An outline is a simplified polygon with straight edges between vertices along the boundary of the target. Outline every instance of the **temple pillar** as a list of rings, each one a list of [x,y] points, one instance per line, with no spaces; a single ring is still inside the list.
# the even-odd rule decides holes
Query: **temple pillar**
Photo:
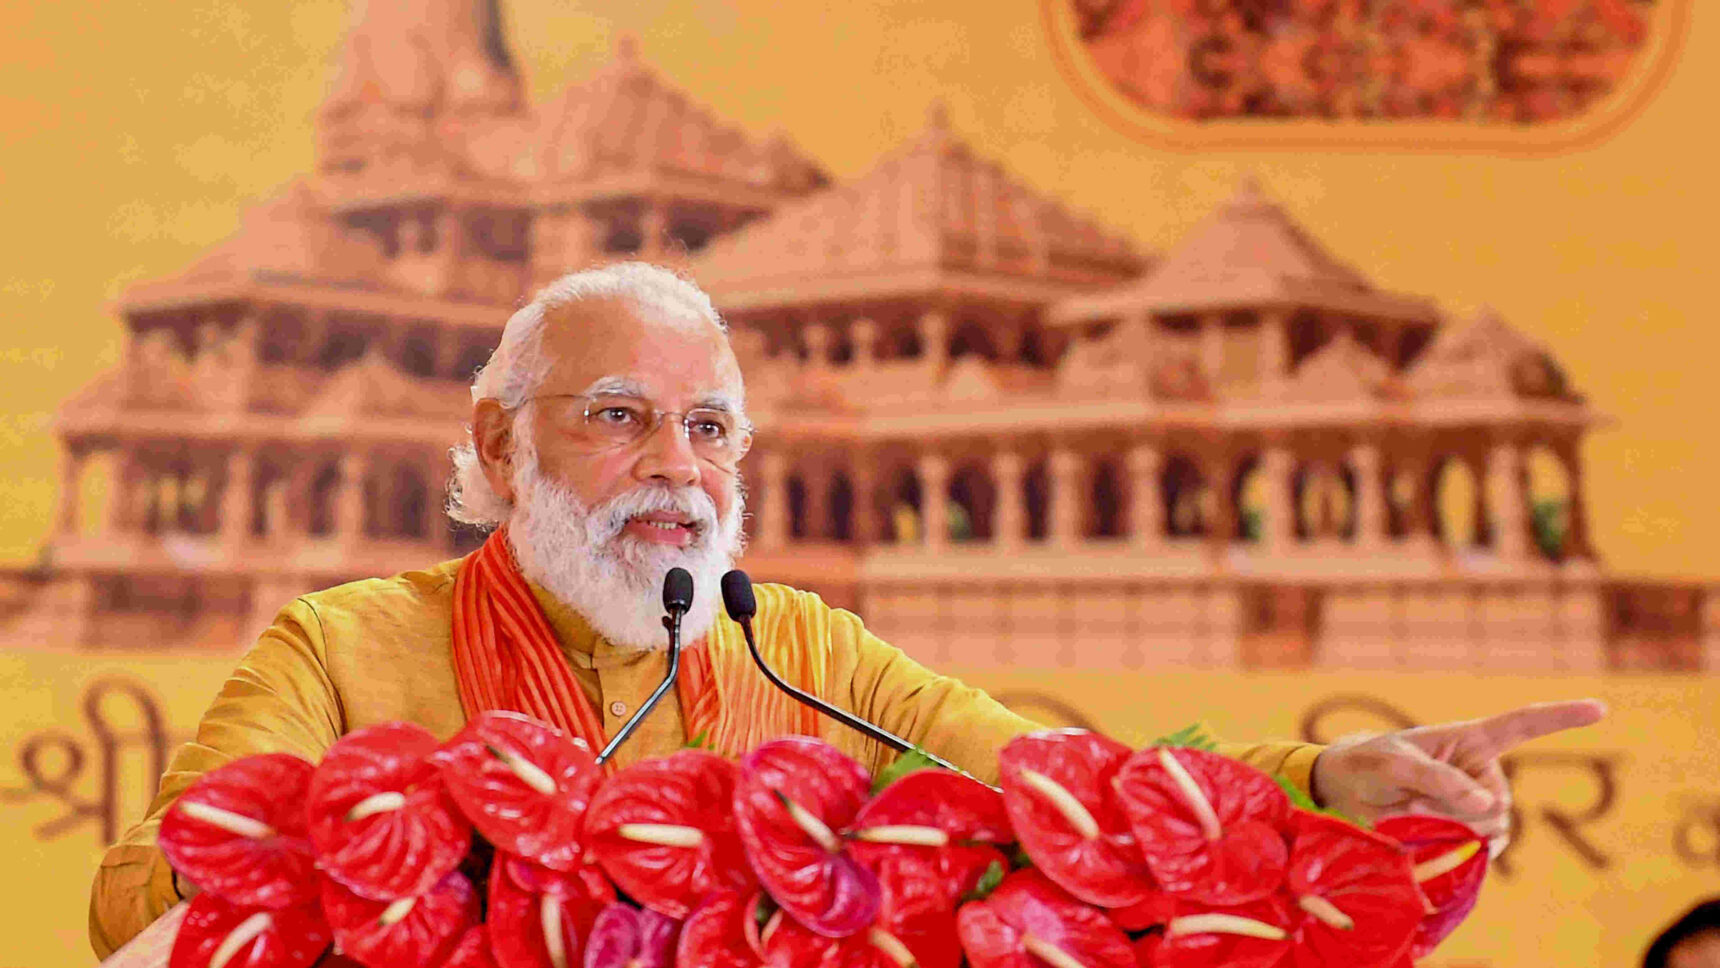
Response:
[[[1081,541],[1081,492],[1083,461],[1077,453],[1059,444],[1052,451],[1048,458],[1049,496],[1048,519],[1048,535],[1052,546],[1069,547]]]
[[[851,337],[853,349],[852,365],[859,370],[871,370],[876,364],[877,325],[870,319],[862,318],[854,321],[851,325]]]
[[[249,447],[238,447],[229,452],[220,506],[219,533],[223,543],[230,545],[242,544],[248,539],[253,512],[252,501],[254,490],[256,455]]]
[[[1591,541],[1585,490],[1584,471],[1580,456],[1580,442],[1558,444],[1554,453],[1564,466],[1569,487],[1567,500],[1566,517],[1565,558],[1591,560],[1596,557]]]
[[[1500,558],[1515,561],[1523,559],[1528,553],[1528,518],[1522,454],[1513,443],[1498,443],[1487,454],[1486,472],[1482,477],[1484,485],[1480,490],[1485,492],[1495,552]]]
[[[1224,332],[1225,318],[1223,313],[1206,313],[1201,316],[1199,322],[1199,350],[1201,367],[1210,385],[1216,389],[1222,383],[1224,356]]]
[[[921,492],[921,524],[924,548],[929,551],[943,551],[948,545],[948,503],[949,467],[947,459],[939,453],[928,451],[919,454],[917,467]]]
[[[819,541],[830,537],[829,525],[829,488],[833,478],[827,466],[816,458],[803,464],[801,478],[806,493],[803,506],[804,522],[804,541]]]
[[[79,515],[82,479],[87,455],[85,451],[68,443],[62,448],[59,472],[60,487],[57,493],[55,519],[57,533],[62,537],[74,537],[79,531]]]
[[[1027,528],[1023,490],[1024,467],[1020,454],[1011,449],[1000,449],[992,455],[991,468],[996,499],[993,524],[993,544],[1007,550],[1018,548],[1026,538]]]
[[[1354,544],[1361,549],[1375,549],[1384,543],[1388,530],[1380,468],[1380,458],[1377,446],[1369,442],[1353,446],[1349,453],[1349,461],[1355,480],[1354,515],[1355,521]]]
[[[1296,460],[1288,447],[1280,442],[1272,442],[1262,455],[1258,472],[1262,475],[1264,500],[1263,519],[1261,526],[1261,543],[1268,553],[1281,554],[1290,551],[1295,545],[1295,513],[1292,482]]]
[[[1161,548],[1164,536],[1163,501],[1160,493],[1161,455],[1151,444],[1141,442],[1131,447],[1126,456],[1126,467],[1129,478],[1129,501],[1128,526],[1130,543],[1138,550],[1152,551]]]
[[[117,534],[139,530],[141,500],[144,494],[141,465],[135,452],[127,448],[115,463],[114,476],[109,490],[104,524],[106,533]]]
[[[876,494],[876,476],[873,464],[864,454],[848,468],[848,474],[853,493],[850,531],[852,543],[859,547],[865,547],[876,542],[879,535]]]
[[[1290,315],[1286,310],[1273,308],[1261,311],[1259,315],[1258,380],[1263,384],[1271,385],[1280,382],[1288,376],[1290,355],[1289,348],[1289,335]]]
[[[940,309],[929,309],[919,317],[919,335],[924,365],[934,383],[940,382],[947,367],[949,345],[949,318],[947,313]]]
[[[335,537],[341,540],[354,541],[363,539],[366,520],[365,481],[369,468],[368,454],[356,449],[349,449],[342,456],[340,463],[340,481],[335,501]]]
[[[787,465],[785,455],[780,451],[772,450],[760,455],[760,471],[764,494],[762,507],[759,513],[759,527],[757,536],[761,546],[771,550],[785,545],[789,529],[789,505],[787,483]]]
[[[830,356],[830,332],[827,324],[816,321],[809,321],[801,325],[802,340],[807,352],[807,367],[814,369],[822,369],[828,365]]]

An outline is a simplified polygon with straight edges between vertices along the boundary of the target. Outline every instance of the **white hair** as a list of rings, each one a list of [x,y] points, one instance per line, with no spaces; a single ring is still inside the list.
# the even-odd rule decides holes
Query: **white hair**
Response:
[[[668,269],[640,262],[624,262],[568,274],[540,290],[529,303],[512,315],[504,327],[499,344],[485,365],[476,373],[470,390],[473,402],[493,398],[510,411],[517,410],[531,397],[547,374],[552,362],[542,354],[542,337],[546,322],[553,310],[588,300],[625,300],[639,308],[676,320],[691,318],[706,321],[726,334],[727,328],[707,294],[694,283]],[[495,527],[505,522],[513,510],[511,504],[488,484],[477,454],[471,426],[467,427],[467,439],[451,451],[454,468],[448,487],[446,512],[454,521],[482,527]]]

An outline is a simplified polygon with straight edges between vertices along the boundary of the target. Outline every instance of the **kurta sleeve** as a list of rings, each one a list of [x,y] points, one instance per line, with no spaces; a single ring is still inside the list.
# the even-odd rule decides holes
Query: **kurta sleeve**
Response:
[[[159,788],[145,818],[105,852],[92,887],[89,920],[92,947],[101,959],[135,936],[180,899],[168,864],[155,843],[162,814],[179,794],[204,773],[231,760],[256,753],[286,752],[316,763],[343,731],[344,713],[328,673],[323,628],[313,605],[301,598],[283,610],[227,680],[198,725],[195,739],[177,750],[161,780]]]
[[[850,681],[852,709],[896,734],[947,759],[986,782],[997,783],[997,752],[1013,737],[1045,727],[1012,712],[983,691],[928,670],[866,629],[856,615],[834,608],[829,619],[834,671]],[[1307,792],[1312,765],[1323,747],[1293,742],[1220,743],[1219,752],[1269,773],[1281,774]],[[894,758],[893,751],[883,750],[885,760]]]

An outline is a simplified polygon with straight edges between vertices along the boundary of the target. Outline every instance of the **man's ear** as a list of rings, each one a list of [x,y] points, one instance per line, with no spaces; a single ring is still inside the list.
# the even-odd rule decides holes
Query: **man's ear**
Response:
[[[487,398],[477,401],[474,407],[472,423],[473,442],[481,468],[494,493],[510,503],[515,499],[512,487],[515,440],[513,433],[513,416],[496,400]]]

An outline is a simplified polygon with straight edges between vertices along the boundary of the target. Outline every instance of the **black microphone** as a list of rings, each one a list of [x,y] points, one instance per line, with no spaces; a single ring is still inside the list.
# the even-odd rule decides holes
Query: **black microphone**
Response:
[[[680,652],[680,626],[685,613],[690,609],[694,598],[694,581],[689,571],[676,566],[666,573],[663,586],[662,599],[666,614],[662,621],[668,633],[668,657],[665,677],[641,707],[617,732],[597,757],[598,764],[605,763],[630,736],[644,718],[655,706],[677,678]]]
[[[756,643],[752,621],[758,609],[750,578],[741,570],[731,570],[723,576],[720,583],[724,606],[730,618],[740,625],[755,664],[771,683],[800,702],[902,753],[913,750],[913,744],[876,725],[809,694],[787,683],[766,663]],[[939,766],[972,778],[970,774],[944,759],[922,749],[922,754]]]
[[[670,569],[665,576],[662,597],[665,611],[671,615],[683,615],[690,609],[694,595],[694,582],[689,572],[682,568],[676,567]]]

